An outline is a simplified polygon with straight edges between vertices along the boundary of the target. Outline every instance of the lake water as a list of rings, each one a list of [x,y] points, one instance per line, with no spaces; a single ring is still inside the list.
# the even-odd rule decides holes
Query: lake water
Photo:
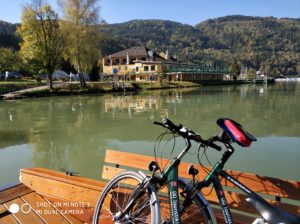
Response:
[[[258,141],[249,148],[243,148],[236,146],[236,152],[227,164],[226,168],[276,177],[300,180],[300,86],[297,82],[279,83],[267,86],[259,85],[223,86],[203,87],[195,89],[182,89],[95,96],[83,96],[29,99],[5,102],[0,102],[0,186],[18,180],[19,169],[26,167],[42,167],[58,170],[62,168],[79,171],[79,175],[99,180],[106,148],[140,153],[149,155],[153,155],[153,148],[156,138],[163,131],[160,127],[153,125],[153,121],[159,121],[164,117],[168,117],[177,123],[181,123],[206,137],[217,133],[221,130],[216,124],[216,120],[221,117],[229,117],[241,123],[245,129],[257,137]],[[222,154],[213,150],[208,150],[207,155],[213,164]],[[185,161],[197,162],[195,154],[197,147],[195,146],[185,158]],[[180,143],[173,153],[179,152]],[[204,164],[208,163],[203,159]],[[170,152],[166,150],[164,154]]]

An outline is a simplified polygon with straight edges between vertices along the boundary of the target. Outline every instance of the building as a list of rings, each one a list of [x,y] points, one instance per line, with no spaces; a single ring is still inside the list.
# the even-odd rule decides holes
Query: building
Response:
[[[179,63],[175,58],[171,56],[168,50],[164,53],[159,54],[143,46],[139,47],[133,47],[113,54],[105,57],[102,60],[104,77],[113,79],[114,80],[148,81],[157,81],[160,74],[165,74],[165,79],[170,80],[200,82],[205,83],[213,81],[214,82],[223,81],[226,74],[229,74],[228,68],[198,65],[195,64],[191,65],[183,63]]]
[[[169,55],[169,52],[159,54],[143,46],[139,47],[133,47],[113,54],[105,57],[102,59],[103,69],[104,76],[111,77],[115,80],[130,80],[141,81],[139,80],[148,81],[158,80],[158,74],[161,73],[163,66],[169,64],[176,64],[177,60]]]

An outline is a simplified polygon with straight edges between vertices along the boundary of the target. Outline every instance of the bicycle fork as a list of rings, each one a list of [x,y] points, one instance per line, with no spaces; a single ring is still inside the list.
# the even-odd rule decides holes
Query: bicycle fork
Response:
[[[126,216],[128,216],[129,211],[132,209],[138,199],[144,195],[147,191],[149,189],[150,183],[149,179],[143,174],[142,176],[144,177],[143,182],[139,184],[135,190],[134,190],[132,195],[128,203],[125,208],[121,211],[118,212],[114,215],[113,220],[114,221],[117,223],[124,218],[126,219]],[[148,192],[149,194],[151,193],[149,192]]]

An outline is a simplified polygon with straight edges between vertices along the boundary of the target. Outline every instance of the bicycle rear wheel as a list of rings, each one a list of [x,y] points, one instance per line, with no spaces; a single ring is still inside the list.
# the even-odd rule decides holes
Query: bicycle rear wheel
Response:
[[[125,224],[138,223],[146,223],[155,224],[160,222],[160,215],[159,204],[157,196],[155,190],[150,186],[146,193],[136,200],[132,209],[119,220],[115,221],[114,218],[116,215],[121,213],[131,200],[134,192],[137,188],[139,184],[143,182],[143,177],[138,173],[130,171],[126,171],[117,175],[112,179],[108,183],[104,189],[95,208],[93,219],[93,224],[101,224],[120,223]]]
[[[192,198],[192,202],[190,206],[184,210],[184,212],[180,214],[182,224],[215,224],[217,223],[215,217],[215,216],[209,204],[200,193],[196,193],[196,195]],[[165,194],[164,198],[160,192],[159,194],[160,201],[161,207],[161,218],[164,224],[165,223],[171,223],[169,207],[169,201]],[[179,207],[187,194],[181,192],[183,192],[183,190],[189,189],[188,180],[179,177],[178,182],[178,186],[180,205],[179,203]]]

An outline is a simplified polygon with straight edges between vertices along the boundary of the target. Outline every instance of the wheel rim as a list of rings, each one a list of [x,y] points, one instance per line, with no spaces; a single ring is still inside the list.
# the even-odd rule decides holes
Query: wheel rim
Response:
[[[124,224],[139,223],[151,223],[151,211],[150,200],[148,194],[143,195],[142,197],[138,199],[131,210],[124,216],[120,220],[115,220],[118,216],[118,212],[123,211],[126,206],[131,199],[132,193],[133,191],[140,182],[139,178],[134,178],[130,176],[126,176],[121,178],[112,185],[109,190],[106,194],[103,200],[102,204],[100,208],[100,213],[98,223],[105,223],[109,224],[111,223],[120,224],[120,223]]]

